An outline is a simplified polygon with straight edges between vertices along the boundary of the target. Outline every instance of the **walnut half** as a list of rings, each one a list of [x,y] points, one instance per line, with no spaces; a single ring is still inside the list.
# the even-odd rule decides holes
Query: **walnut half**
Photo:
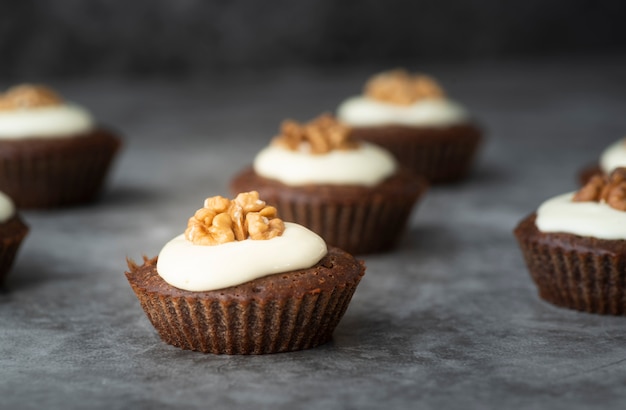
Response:
[[[64,101],[55,91],[47,87],[39,85],[23,84],[11,88],[0,95],[0,111],[17,110],[17,109],[53,106],[61,105]]]
[[[208,246],[249,239],[258,240],[266,240],[282,235],[285,228],[283,221],[277,217],[276,207],[268,206],[264,201],[260,200],[258,192],[253,191],[245,193],[240,193],[235,199],[231,200],[220,196],[210,197],[205,200],[204,207],[198,210],[189,220],[185,234],[185,238],[194,244]]]
[[[351,129],[346,125],[338,121],[331,114],[324,114],[307,123],[301,124],[292,120],[287,120],[282,123],[281,128],[281,133],[273,139],[273,143],[281,145],[291,150],[299,150],[304,142],[309,145],[311,154],[322,154],[327,153],[333,150],[346,150],[356,148],[357,144],[350,139]]]
[[[422,74],[411,74],[403,69],[397,69],[378,74],[369,79],[366,84],[364,90],[365,95],[377,100],[398,105],[410,105],[420,100],[430,98],[444,98],[445,94],[443,90],[433,78]]]
[[[617,168],[607,176],[601,176],[597,175],[591,178],[574,196],[573,202],[585,202],[589,201],[600,202],[604,202],[613,208],[622,211],[626,211],[626,168]]]

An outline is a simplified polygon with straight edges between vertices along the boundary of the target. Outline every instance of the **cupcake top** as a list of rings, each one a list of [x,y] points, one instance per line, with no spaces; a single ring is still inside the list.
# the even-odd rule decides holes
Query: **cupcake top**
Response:
[[[378,74],[369,79],[365,85],[363,95],[351,97],[342,103],[338,109],[338,118],[349,125],[361,127],[393,125],[414,126],[447,126],[467,121],[468,115],[464,108],[457,103],[447,98],[443,90],[433,78],[422,74],[411,74],[404,70],[398,69]]]
[[[11,198],[2,192],[0,192],[0,223],[3,223],[9,220],[15,213],[15,206]]]
[[[157,272],[166,282],[177,288],[192,291],[210,291],[237,285],[267,275],[308,268],[318,263],[327,252],[327,246],[321,237],[301,225],[284,222],[277,217],[275,208],[266,204],[255,191],[241,193],[233,200],[218,196],[207,198],[203,206],[189,219],[186,231],[166,244],[158,255]]]
[[[352,141],[350,137],[351,129],[327,113],[305,124],[289,120],[283,122],[280,134],[272,140],[271,144],[257,154],[253,166],[256,173],[261,176],[279,181],[287,185],[325,184],[374,186],[396,172],[397,164],[392,155],[384,149],[369,143]]]
[[[82,135],[93,128],[93,119],[90,113],[83,107],[64,101],[60,95],[50,88],[43,86],[26,84],[13,87],[0,95],[0,139],[44,138]]]
[[[578,191],[560,195],[550,199],[543,203],[537,211],[536,226],[541,232],[560,232],[611,240],[626,240],[626,168],[617,168],[608,176],[594,176]]]

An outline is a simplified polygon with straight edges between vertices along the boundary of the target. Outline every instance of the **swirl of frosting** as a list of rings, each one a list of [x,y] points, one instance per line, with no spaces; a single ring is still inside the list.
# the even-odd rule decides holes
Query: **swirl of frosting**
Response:
[[[84,108],[78,105],[64,102],[60,96],[50,89],[42,86],[22,85],[12,88],[0,95],[0,139],[48,138],[69,137],[84,134],[93,128],[94,121],[90,113]]]
[[[157,272],[166,282],[177,288],[192,291],[206,291],[222,289],[273,274],[308,268],[316,264],[328,252],[324,239],[301,225],[286,222],[283,235],[266,240],[255,240],[251,239],[229,242],[213,246],[195,245],[182,234],[176,237],[166,244],[158,255]]]
[[[325,154],[312,155],[307,152],[290,150],[278,145],[270,145],[259,152],[255,158],[253,166],[256,173],[264,177],[277,180],[287,185],[326,184],[373,186],[379,183],[396,172],[397,164],[392,155],[384,149],[370,143],[361,143],[357,148],[343,151],[336,150]]]
[[[467,120],[468,115],[464,108],[457,103],[445,97],[445,93],[435,80],[430,77],[420,74],[410,74],[403,70],[393,70],[373,76],[365,85],[364,95],[351,97],[340,104],[337,115],[340,120],[349,125],[359,127],[383,126],[390,125],[413,126],[450,126]]]
[[[360,127],[395,125],[410,126],[433,126],[442,127],[461,123],[467,120],[468,115],[465,109],[457,103],[447,99],[422,100],[407,106],[402,106],[385,103],[364,96],[356,96],[346,100],[339,106],[337,114],[339,119],[351,126]]]
[[[542,232],[559,232],[610,240],[626,240],[626,212],[615,209],[606,203],[593,201],[577,202],[572,201],[576,193],[572,192],[554,197],[544,202],[537,210],[536,226]]]

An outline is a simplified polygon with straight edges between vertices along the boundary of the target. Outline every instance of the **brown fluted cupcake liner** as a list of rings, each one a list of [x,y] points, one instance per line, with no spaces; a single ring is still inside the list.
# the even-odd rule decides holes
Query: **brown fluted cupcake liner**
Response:
[[[576,310],[599,314],[626,315],[626,241],[614,240],[605,240],[562,233],[542,233],[536,228],[535,221],[536,216],[534,213],[522,221],[514,230],[531,276],[536,284],[541,298],[555,305]]]
[[[292,221],[305,226],[318,234],[328,243],[355,254],[366,254],[388,250],[394,246],[399,236],[403,232],[413,208],[413,202],[409,201],[374,201],[362,203],[336,203],[328,204],[305,201],[294,202],[280,197],[273,198],[263,194],[266,201],[275,205],[278,210],[278,214],[286,221]]]
[[[12,266],[20,246],[23,240],[26,236],[29,230],[19,216],[15,215],[10,219],[0,225],[0,286],[3,284]]]
[[[120,139],[104,129],[96,129],[88,135],[65,138],[10,140],[0,140],[0,189],[12,198],[18,208],[49,208],[82,204],[94,201],[102,188],[109,168],[115,155],[121,144]]]
[[[164,342],[184,349],[217,354],[265,354],[301,350],[318,346],[329,341],[335,328],[344,314],[364,272],[364,266],[346,253],[335,248],[315,266],[304,270],[272,275],[226,289],[204,292],[193,292],[177,289],[164,282],[156,271],[156,259],[145,259],[141,267],[129,261],[129,271],[126,275],[148,318]]]
[[[288,186],[277,181],[258,176],[252,169],[247,169],[235,177],[231,183],[231,189],[233,193],[255,190],[269,204],[276,207],[281,219],[303,225],[320,235],[328,244],[343,249],[352,254],[363,254],[386,251],[394,246],[403,232],[416,202],[427,189],[426,181],[408,171],[404,170],[375,187],[318,185]]]
[[[406,127],[402,126],[358,127],[353,129],[351,136],[356,139],[367,141],[381,146],[390,151],[402,165],[412,169],[416,174],[424,176],[430,183],[448,183],[457,181],[466,177],[470,170],[482,138],[480,129],[472,124],[465,124],[446,127]]]

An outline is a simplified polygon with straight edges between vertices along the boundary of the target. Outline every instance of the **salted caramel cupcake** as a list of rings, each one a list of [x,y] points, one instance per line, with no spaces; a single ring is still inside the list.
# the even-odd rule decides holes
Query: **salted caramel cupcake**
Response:
[[[243,170],[232,179],[230,186],[232,193],[255,190],[269,202],[275,205],[285,220],[303,225],[320,235],[329,244],[343,249],[352,254],[364,254],[389,250],[395,245],[403,232],[416,202],[427,189],[426,181],[409,170],[402,168],[388,151],[374,144],[351,139],[351,129],[329,115],[323,115],[305,125],[288,119],[283,123],[279,135],[255,157],[253,166]]]
[[[521,221],[514,231],[531,275],[538,288],[539,295],[542,299],[559,306],[591,313],[621,315],[626,315],[626,168],[617,168],[608,176],[595,176],[578,191],[559,195],[544,202],[537,211]]]
[[[447,97],[441,86],[431,77],[420,74],[411,74],[404,70],[392,70],[374,76],[366,82],[362,95],[351,97],[341,103],[337,111],[338,119],[353,128],[353,137],[379,145],[387,149],[405,166],[425,177],[432,183],[445,183],[458,181],[466,177],[470,170],[482,138],[482,132],[463,106]]]
[[[266,354],[311,348],[327,342],[344,313],[365,270],[364,264],[342,250],[327,246],[321,237],[301,225],[281,221],[275,208],[267,205],[256,192],[239,193],[233,201],[222,197],[207,198],[203,207],[190,218],[186,231],[166,244],[156,258],[145,258],[141,265],[128,261],[129,270],[126,276],[148,318],[164,342],[184,349],[219,354]]]
[[[6,194],[0,192],[0,285],[2,287],[11,268],[23,240],[26,236],[29,230],[27,226],[22,220],[18,214],[13,202]]]
[[[66,101],[52,89],[43,86],[22,85],[11,88],[0,96],[0,189],[12,198],[18,208],[50,208],[83,204],[95,200],[103,187],[106,175],[115,154],[120,146],[120,139],[110,131],[96,124],[90,112],[82,106]]]

